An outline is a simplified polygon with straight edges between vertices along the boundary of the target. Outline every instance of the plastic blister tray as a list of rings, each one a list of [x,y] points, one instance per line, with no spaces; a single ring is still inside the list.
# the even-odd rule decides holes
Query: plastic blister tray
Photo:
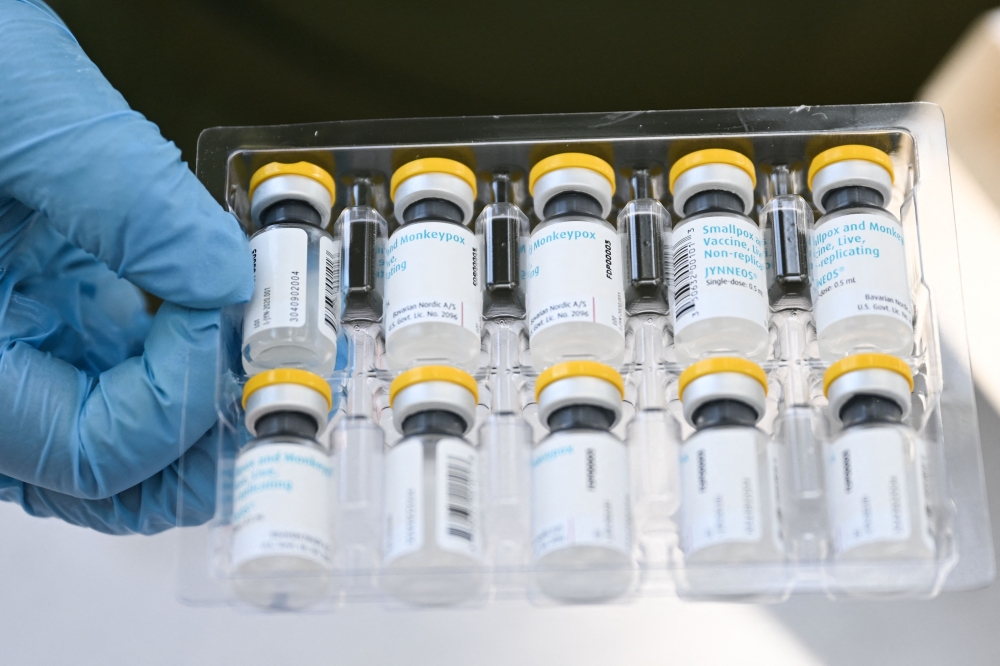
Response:
[[[833,596],[882,595],[929,597],[943,591],[988,585],[995,573],[961,287],[944,121],[936,105],[914,104],[362,121],[206,130],[199,139],[197,173],[213,195],[252,232],[247,191],[252,172],[269,161],[311,161],[334,173],[339,189],[333,220],[344,207],[348,178],[359,173],[387,179],[402,162],[424,156],[452,157],[474,168],[480,179],[476,215],[488,202],[492,173],[514,173],[514,201],[537,224],[523,177],[539,157],[563,150],[590,152],[606,158],[619,176],[612,221],[627,202],[629,171],[641,167],[653,173],[653,195],[671,209],[663,171],[684,153],[706,147],[731,147],[750,156],[762,174],[774,164],[787,165],[807,202],[803,172],[812,156],[827,146],[853,142],[877,146],[890,154],[897,175],[889,209],[903,224],[914,307],[915,352],[906,360],[914,372],[913,408],[907,422],[927,444],[926,482],[936,549],[935,559],[837,562],[825,546],[823,482],[801,458],[821,454],[839,427],[827,412],[821,384],[825,365],[819,358],[808,305],[772,303],[767,412],[757,427],[766,434],[778,474],[786,559],[771,564],[686,564],[678,543],[676,501],[663,495],[664,475],[676,474],[676,447],[693,432],[681,415],[676,381],[684,368],[675,362],[667,313],[634,315],[626,324],[625,415],[613,432],[622,439],[650,407],[638,395],[653,386],[662,398],[663,441],[641,436],[630,442],[634,561],[629,591],[624,596],[676,593],[684,597],[778,600],[798,591],[821,591]],[[236,603],[229,557],[235,452],[248,438],[238,397],[247,378],[240,362],[241,306],[223,311],[216,400],[221,422],[215,514],[208,524],[196,525],[192,508],[181,505],[179,596],[189,603]],[[525,596],[542,604],[530,558],[530,472],[524,451],[480,446],[485,564],[475,571],[455,570],[444,575],[482,579],[481,593],[468,603]],[[331,502],[336,553],[328,593],[318,609],[361,600],[383,600],[385,576],[400,575],[379,570],[377,549],[357,550],[344,535],[365,533],[369,544],[378,542],[382,484],[380,455],[361,458],[335,455]],[[387,394],[392,375],[384,369],[380,324],[345,322],[340,342],[357,368],[344,361],[328,378],[340,402],[320,440],[331,441],[357,391],[365,392],[363,405],[389,445],[398,439]],[[477,443],[495,390],[511,392],[538,442],[545,434],[534,403],[534,377],[523,319],[496,316],[484,322],[479,414],[469,441]],[[376,207],[395,228],[387,188],[376,191]],[[791,382],[809,394],[808,404],[786,404]],[[753,218],[767,200],[761,184]]]

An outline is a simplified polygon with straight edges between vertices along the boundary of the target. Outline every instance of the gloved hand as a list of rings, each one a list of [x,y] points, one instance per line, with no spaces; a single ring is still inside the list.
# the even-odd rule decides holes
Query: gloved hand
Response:
[[[235,218],[222,210],[180,159],[180,152],[111,87],[55,14],[41,3],[0,0],[0,499],[18,502],[31,514],[57,517],[108,532],[154,532],[175,524],[178,494],[195,510],[187,518],[209,519],[214,501],[214,380],[220,307],[250,298],[254,281],[247,242]],[[151,319],[137,286],[167,301]],[[178,485],[178,466],[185,464],[184,486]]]

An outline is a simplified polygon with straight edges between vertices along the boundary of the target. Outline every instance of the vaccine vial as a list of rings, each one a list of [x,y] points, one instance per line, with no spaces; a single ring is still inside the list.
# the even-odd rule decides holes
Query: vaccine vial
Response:
[[[810,305],[810,286],[808,268],[808,237],[813,225],[812,209],[804,199],[794,192],[793,176],[787,165],[773,165],[769,170],[766,186],[770,196],[759,213],[760,226],[763,230],[767,272],[767,281],[770,303],[776,309],[808,309]]]
[[[725,354],[744,356],[762,362],[767,356],[769,306],[766,285],[763,242],[760,227],[748,216],[754,205],[755,171],[753,163],[742,154],[727,149],[707,149],[688,154],[675,163],[668,174],[675,212],[683,219],[675,223],[671,234],[669,299],[673,320],[675,351],[679,362],[686,364],[708,355]]]
[[[483,312],[486,319],[514,318],[523,319],[525,315],[524,285],[526,274],[525,258],[526,246],[529,233],[529,220],[513,200],[514,185],[509,174],[495,174],[491,183],[493,201],[483,209],[476,222],[476,233],[483,250],[485,291]]]
[[[551,432],[535,448],[532,455],[532,538],[538,588],[544,594],[559,601],[588,602],[611,599],[627,591],[633,580],[628,458],[626,445],[609,431],[621,418],[624,386],[621,376],[615,368],[592,361],[570,361],[551,366],[536,379],[536,394],[540,419]]]
[[[911,355],[913,345],[912,306],[902,225],[885,207],[891,199],[894,174],[891,158],[884,152],[867,145],[843,145],[821,152],[811,162],[808,179],[814,204],[822,214],[811,233],[810,252],[813,309],[821,357],[828,362],[854,352],[877,352],[900,356]]]
[[[618,216],[618,228],[624,230],[626,239],[626,309],[629,315],[626,332],[626,356],[632,363],[632,380],[635,384],[635,414],[628,424],[627,435],[630,451],[632,497],[636,530],[641,535],[638,540],[645,562],[666,562],[669,556],[667,548],[674,539],[676,527],[672,518],[679,504],[678,450],[679,436],[678,424],[667,409],[665,357],[669,335],[669,325],[664,240],[670,225],[670,215],[654,196],[653,175],[649,169],[636,168],[629,175],[631,199]]]
[[[249,375],[268,369],[291,367],[304,369],[326,376],[335,368],[341,311],[340,275],[341,245],[324,228],[329,224],[336,191],[332,176],[318,166],[305,162],[290,164],[273,162],[257,170],[251,178],[249,190],[252,220],[261,228],[250,239],[255,283],[253,296],[244,309],[242,355],[244,370]]]
[[[478,429],[479,451],[485,463],[482,490],[486,558],[496,571],[492,583],[496,590],[522,586],[523,580],[518,571],[530,564],[530,458],[533,441],[532,430],[522,413],[525,378],[521,373],[521,353],[527,346],[524,289],[524,254],[528,233],[528,219],[516,204],[516,189],[524,185],[523,173],[493,173],[491,180],[492,203],[483,210],[476,222],[477,235],[481,240],[485,264],[484,327],[484,347],[490,355],[484,384],[488,387],[490,414]]]
[[[913,378],[909,366],[900,358],[878,353],[866,353],[846,357],[827,368],[823,381],[831,415],[844,428],[828,448],[826,459],[828,502],[834,552],[838,560],[926,559],[935,557],[935,544],[927,494],[927,465],[925,444],[904,422],[910,411]]]
[[[327,592],[332,556],[330,513],[332,462],[329,452],[315,438],[326,424],[332,400],[330,387],[324,379],[313,373],[298,369],[276,369],[257,374],[246,383],[243,394],[246,427],[253,437],[239,452],[235,462],[231,546],[230,554],[234,588],[240,598],[256,606],[269,609],[292,610],[304,608],[319,601]]]
[[[482,562],[482,535],[479,504],[479,464],[477,450],[463,438],[473,427],[478,396],[477,384],[470,374],[450,366],[421,366],[399,374],[389,388],[394,420],[404,437],[389,448],[385,458],[383,521],[383,563],[380,583],[390,595],[407,603],[419,605],[448,605],[468,600],[480,590],[484,581]]]
[[[469,227],[477,191],[476,177],[468,167],[453,160],[441,158],[424,158],[407,163],[392,175],[391,191],[399,226],[391,236],[386,252],[384,325],[388,366],[394,372],[419,365],[448,364],[473,372],[478,368],[481,345],[482,287],[480,276],[480,252],[475,234]]]
[[[544,368],[561,359],[586,358],[618,366],[623,360],[625,308],[620,238],[615,228],[606,218],[611,213],[616,176],[610,165],[595,156],[578,153],[563,153],[546,158],[536,164],[529,173],[529,188],[533,196],[535,212],[541,222],[530,235],[527,246],[527,310],[532,362],[538,368]]]
[[[354,176],[350,181],[348,190],[349,198],[348,205],[341,214],[334,226],[335,234],[343,242],[343,322],[377,322],[381,320],[383,304],[387,223],[375,207],[375,190],[378,185],[371,176]]]
[[[667,284],[664,239],[670,227],[670,214],[654,196],[652,175],[648,169],[633,169],[629,178],[631,198],[618,216],[618,228],[622,230],[626,241],[625,270],[626,274],[625,289],[626,310],[629,315],[644,314],[666,314],[668,309]]]
[[[740,357],[712,357],[689,366],[679,378],[679,392],[685,419],[697,430],[681,445],[680,468],[682,494],[681,511],[681,542],[686,565],[761,562],[781,562],[784,558],[777,513],[777,464],[769,449],[766,435],[755,427],[764,414],[767,385],[766,375],[759,365]]]

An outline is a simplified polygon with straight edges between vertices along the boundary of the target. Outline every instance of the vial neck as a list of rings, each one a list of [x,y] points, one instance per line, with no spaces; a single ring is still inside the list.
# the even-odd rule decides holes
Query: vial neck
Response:
[[[516,203],[515,200],[513,184],[509,174],[495,174],[491,182],[491,197],[493,203]]]
[[[692,422],[697,430],[716,427],[731,426],[754,427],[758,420],[758,415],[755,409],[743,402],[730,399],[720,399],[703,404],[692,414]]]
[[[861,186],[849,186],[830,190],[823,198],[822,204],[827,214],[846,208],[861,207],[882,208],[884,202],[881,193],[874,189]]]
[[[319,212],[311,205],[302,201],[289,199],[276,202],[264,210],[260,216],[261,225],[265,227],[280,223],[299,223],[319,227],[323,221]]]
[[[898,424],[902,422],[903,408],[893,400],[881,396],[862,394],[853,397],[844,404],[840,411],[839,417],[845,427],[850,427],[858,425],[883,423],[884,424]]]
[[[312,417],[298,412],[286,411],[280,411],[267,414],[258,419],[255,425],[256,437],[293,436],[314,439],[318,431],[318,425]]]
[[[456,414],[443,410],[429,410],[410,415],[403,422],[401,426],[402,433],[407,437],[417,435],[434,435],[449,436],[463,438],[467,426],[466,421]]]
[[[555,432],[573,429],[581,429],[603,431],[609,431],[613,424],[615,419],[614,413],[604,408],[590,405],[572,405],[555,410],[549,417],[547,423],[551,432]]]
[[[356,178],[348,190],[348,207],[375,207],[375,198],[372,183],[367,178]]]
[[[555,195],[546,202],[541,217],[546,220],[567,216],[584,216],[602,218],[602,208],[599,202],[593,197],[582,192],[563,192]]]
[[[654,194],[652,177],[648,169],[635,169],[629,180],[631,200],[646,199],[650,199],[654,198]]]
[[[685,202],[683,213],[685,217],[708,212],[719,212],[734,213],[742,215],[744,210],[744,204],[741,198],[733,193],[720,190],[707,190],[693,195]]]
[[[452,202],[442,199],[428,198],[419,200],[411,204],[403,211],[402,220],[403,224],[428,221],[447,222],[463,225],[464,216],[460,207]]]

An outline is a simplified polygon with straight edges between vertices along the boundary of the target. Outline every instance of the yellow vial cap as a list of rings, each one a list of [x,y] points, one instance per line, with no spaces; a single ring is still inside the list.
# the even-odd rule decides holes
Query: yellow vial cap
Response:
[[[536,380],[535,387],[536,401],[544,389],[553,383],[560,380],[575,377],[591,377],[603,380],[615,386],[624,399],[624,382],[620,373],[612,367],[595,361],[583,360],[578,360],[559,363],[550,367],[541,373]]]
[[[741,153],[727,149],[714,148],[700,150],[686,155],[673,164],[669,173],[669,190],[673,194],[675,181],[684,173],[696,167],[708,164],[727,164],[740,168],[750,176],[754,188],[757,184],[756,171],[752,161]]]
[[[678,391],[679,398],[683,400],[683,392],[689,384],[697,379],[707,375],[728,372],[733,372],[746,375],[758,381],[764,389],[764,395],[768,393],[767,376],[762,367],[756,363],[740,357],[711,357],[694,363],[686,368],[679,378]]]
[[[249,187],[248,195],[251,200],[258,186],[270,178],[283,175],[296,175],[308,177],[318,182],[328,190],[331,198],[331,208],[336,200],[336,187],[333,179],[327,171],[311,163],[305,161],[290,164],[275,162],[270,163],[257,170],[252,176]]]
[[[906,379],[912,392],[914,385],[912,371],[906,362],[895,356],[879,353],[864,353],[848,356],[832,364],[826,371],[823,378],[823,392],[826,397],[830,385],[837,379],[850,372],[869,369],[881,369],[891,371],[901,375]]]
[[[330,386],[322,377],[306,370],[290,368],[282,368],[265,371],[255,375],[248,380],[244,387],[242,401],[242,406],[246,407],[248,399],[255,391],[269,386],[281,384],[297,384],[314,390],[322,395],[327,400],[328,408],[332,408],[332,392]]]
[[[403,372],[396,377],[390,385],[389,394],[389,401],[391,406],[397,394],[408,387],[421,383],[435,381],[442,381],[456,384],[468,390],[478,403],[478,385],[474,377],[468,373],[452,366],[436,365],[429,365],[413,368]]]
[[[863,160],[871,162],[883,167],[889,174],[890,180],[894,183],[894,170],[891,158],[883,151],[870,146],[854,144],[850,144],[831,148],[822,152],[813,159],[808,170],[808,186],[811,190],[815,174],[821,169],[837,162],[849,160]]]
[[[616,187],[616,180],[614,170],[606,161],[593,155],[582,153],[561,153],[543,159],[533,166],[529,174],[529,192],[533,197],[535,184],[539,178],[553,171],[566,168],[584,168],[598,173],[606,178],[611,185],[612,195]]]
[[[415,160],[407,163],[402,166],[393,173],[390,184],[390,196],[394,201],[397,188],[406,180],[415,176],[428,173],[441,173],[455,176],[463,180],[471,187],[474,199],[477,195],[477,180],[475,175],[469,167],[457,161],[448,158],[430,157]]]

